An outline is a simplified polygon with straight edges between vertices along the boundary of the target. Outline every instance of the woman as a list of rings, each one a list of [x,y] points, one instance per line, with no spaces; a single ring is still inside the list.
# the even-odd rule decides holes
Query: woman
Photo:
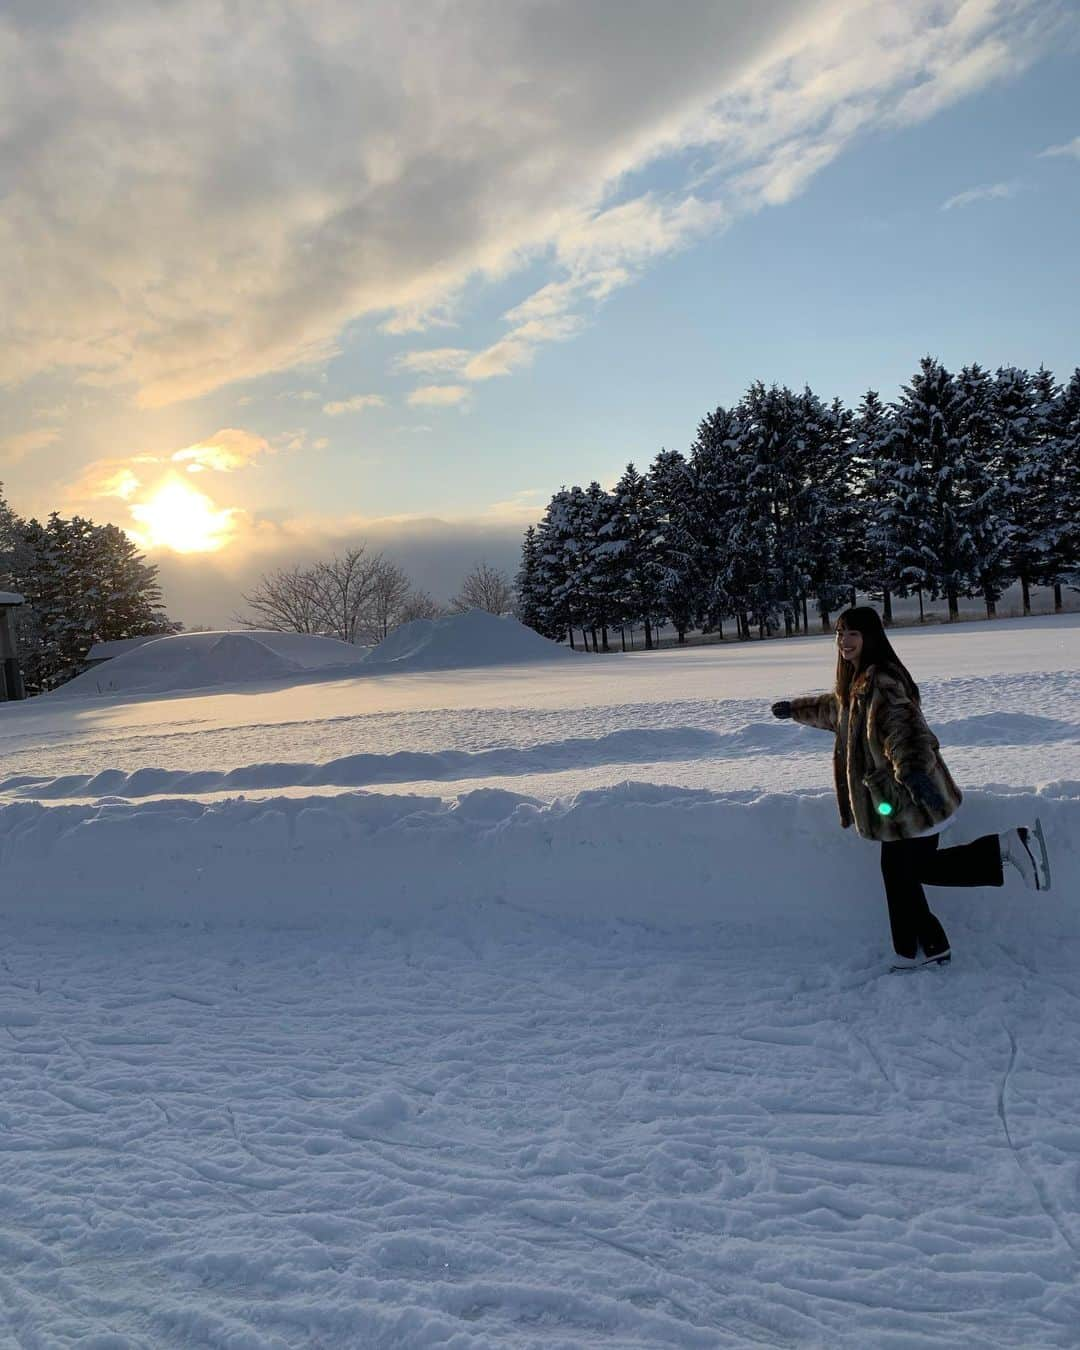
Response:
[[[949,962],[951,950],[943,927],[928,907],[922,884],[946,886],[1002,886],[1005,862],[1016,868],[1029,888],[1042,891],[1050,888],[1049,864],[1040,822],[983,837],[965,845],[939,850],[939,831],[954,818],[963,797],[939,754],[939,743],[921,714],[919,689],[891,645],[875,609],[857,606],[842,613],[837,622],[838,657],[835,690],[772,704],[772,714],[835,733],[834,774],[842,827],[854,824],[861,837],[882,843],[881,861],[894,948],[900,960],[893,970]]]

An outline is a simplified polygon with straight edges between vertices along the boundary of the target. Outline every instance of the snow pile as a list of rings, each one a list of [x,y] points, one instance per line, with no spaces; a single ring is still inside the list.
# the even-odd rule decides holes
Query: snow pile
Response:
[[[48,806],[27,800],[0,807],[0,860],[4,881],[0,914],[114,920],[306,923],[318,918],[370,926],[389,921],[422,929],[448,904],[458,906],[467,929],[485,905],[503,903],[548,919],[643,923],[658,927],[751,925],[757,944],[771,922],[788,942],[797,932],[852,924],[871,940],[887,937],[877,849],[838,828],[833,793],[713,792],[626,781],[549,803],[505,790],[479,789],[456,798],[371,792],[206,801],[183,799]],[[1001,891],[938,891],[935,901],[947,928],[956,914],[1010,930],[1022,914],[1025,933],[1080,940],[1080,860],[1075,823],[1080,804],[1080,784],[1073,780],[1030,791],[966,793],[961,822],[944,842],[957,843],[1042,816],[1053,858],[1054,890],[1036,904],[1013,877]]]
[[[376,646],[367,659],[368,664],[415,671],[492,666],[515,663],[563,659],[574,655],[568,649],[540,635],[511,616],[496,616],[478,609],[433,620],[421,619],[402,625]]]
[[[83,673],[54,692],[53,697],[81,697],[112,693],[155,694],[288,678],[331,667],[358,664],[369,651],[326,637],[279,632],[246,630],[170,635],[147,642]]]

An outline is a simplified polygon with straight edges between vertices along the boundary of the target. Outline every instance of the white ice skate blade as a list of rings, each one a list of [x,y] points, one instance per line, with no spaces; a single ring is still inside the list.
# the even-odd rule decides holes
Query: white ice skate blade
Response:
[[[1032,834],[1037,842],[1040,856],[1036,860],[1037,871],[1041,867],[1041,874],[1039,878],[1040,890],[1049,891],[1051,887],[1051,876],[1048,853],[1040,818],[1036,817],[1034,828]]]

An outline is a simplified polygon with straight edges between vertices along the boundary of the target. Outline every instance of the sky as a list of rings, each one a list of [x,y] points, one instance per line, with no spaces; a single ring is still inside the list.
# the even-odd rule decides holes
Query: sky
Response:
[[[702,416],[761,378],[855,401],[870,387],[893,399],[928,351],[949,364],[1048,366],[1065,378],[1080,361],[1075,322],[1080,187],[1080,6],[1073,0],[450,0],[315,0],[311,3],[105,0],[91,7],[8,0],[0,17],[0,472],[9,504],[22,515],[76,512],[123,526],[160,568],[168,612],[189,625],[229,625],[259,575],[363,544],[392,558],[437,599],[448,600],[475,561],[515,569],[522,533],[563,483],[613,482],[630,460],[643,469],[661,448],[688,449]]]

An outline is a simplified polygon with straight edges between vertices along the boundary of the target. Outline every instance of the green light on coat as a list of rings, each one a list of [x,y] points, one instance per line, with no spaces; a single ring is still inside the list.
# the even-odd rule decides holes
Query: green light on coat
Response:
[[[892,814],[893,808],[888,802],[883,802],[877,806],[878,813],[883,816],[888,816]]]

